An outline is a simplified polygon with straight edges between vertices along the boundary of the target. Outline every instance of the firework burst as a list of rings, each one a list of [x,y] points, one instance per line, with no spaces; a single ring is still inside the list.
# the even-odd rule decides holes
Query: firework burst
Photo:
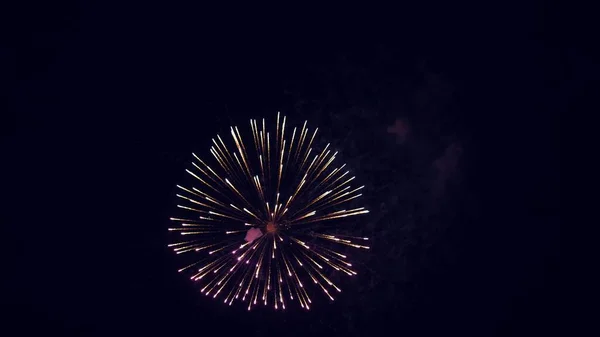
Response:
[[[168,229],[178,234],[176,241],[168,245],[178,254],[193,254],[194,262],[178,270],[189,272],[192,280],[200,283],[202,294],[223,300],[228,306],[237,300],[247,303],[248,310],[260,303],[284,310],[289,301],[297,301],[302,308],[309,310],[312,304],[309,288],[315,289],[331,300],[341,289],[332,280],[331,273],[340,273],[352,276],[356,273],[344,252],[345,248],[370,249],[365,244],[367,238],[333,234],[335,227],[344,224],[344,218],[369,213],[364,207],[344,209],[348,202],[359,197],[363,186],[354,188],[350,184],[354,178],[349,176],[344,164],[337,167],[333,164],[337,154],[332,152],[328,144],[319,154],[311,147],[319,128],[310,133],[305,121],[301,129],[286,130],[286,116],[281,119],[278,112],[275,134],[268,132],[264,121],[250,120],[252,143],[244,142],[237,127],[231,127],[232,142],[230,149],[218,134],[210,151],[217,165],[211,166],[194,154],[191,168],[186,170],[195,182],[188,186],[177,185],[178,209],[183,215],[170,219],[178,225]]]

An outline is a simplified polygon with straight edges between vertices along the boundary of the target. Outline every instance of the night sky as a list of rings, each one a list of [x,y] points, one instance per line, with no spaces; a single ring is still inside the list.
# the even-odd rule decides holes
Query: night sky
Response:
[[[543,9],[523,4],[517,8],[435,2],[389,8],[336,7],[218,7],[184,2],[145,1],[80,3],[66,1],[59,4],[26,2],[5,12],[1,49],[2,105],[1,129],[4,259],[2,297],[5,335],[122,336],[230,335],[329,336],[492,336],[537,335],[553,331],[559,323],[559,109],[567,104],[560,79],[567,77],[546,35]],[[358,263],[359,277],[345,282],[339,301],[317,305],[309,312],[261,309],[248,313],[243,306],[229,307],[200,295],[197,287],[176,271],[180,261],[168,248],[168,219],[175,206],[175,185],[181,182],[193,152],[207,157],[212,137],[234,125],[246,127],[250,118],[275,119],[278,110],[294,121],[319,126],[323,143],[330,141],[365,186],[365,202],[371,212],[363,222],[373,247]]]

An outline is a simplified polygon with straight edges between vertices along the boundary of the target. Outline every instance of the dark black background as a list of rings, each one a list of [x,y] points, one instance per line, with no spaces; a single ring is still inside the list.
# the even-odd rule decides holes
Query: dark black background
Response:
[[[278,7],[217,7],[196,3],[151,1],[79,3],[25,3],[4,11],[2,56],[2,188],[7,216],[3,221],[4,281],[2,301],[8,335],[43,333],[80,336],[205,334],[358,335],[438,335],[491,336],[530,335],[552,330],[558,325],[559,200],[558,110],[566,105],[563,81],[568,75],[548,35],[544,8],[523,4],[518,7],[429,2],[389,8],[337,6],[307,8],[301,4]],[[366,185],[367,202],[374,216],[364,225],[372,232],[374,250],[363,259],[362,277],[348,284],[340,302],[315,308],[312,313],[259,311],[250,313],[202,298],[188,280],[175,273],[179,263],[167,249],[166,221],[173,207],[174,185],[182,179],[191,151],[204,155],[214,134],[233,124],[245,126],[249,118],[274,118],[277,111],[319,126]],[[452,143],[462,148],[456,169],[443,179],[433,164]],[[404,143],[386,131],[397,118],[407,121],[411,132]]]

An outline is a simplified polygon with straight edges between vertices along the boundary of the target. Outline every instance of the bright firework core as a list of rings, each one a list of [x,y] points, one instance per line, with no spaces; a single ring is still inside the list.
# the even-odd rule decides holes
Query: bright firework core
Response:
[[[274,233],[278,231],[278,224],[272,221],[271,221],[267,223],[266,228],[267,233]]]

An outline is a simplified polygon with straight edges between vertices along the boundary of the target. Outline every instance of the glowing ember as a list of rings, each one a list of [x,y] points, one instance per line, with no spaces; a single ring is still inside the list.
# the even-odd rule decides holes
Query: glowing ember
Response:
[[[267,232],[269,233],[273,233],[277,231],[277,225],[273,222],[268,222],[266,228]]]

